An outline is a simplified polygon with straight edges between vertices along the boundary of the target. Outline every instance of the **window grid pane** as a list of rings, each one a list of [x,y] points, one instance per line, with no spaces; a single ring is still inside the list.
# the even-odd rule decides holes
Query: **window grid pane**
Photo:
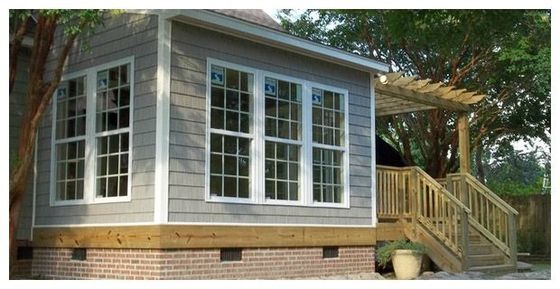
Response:
[[[298,145],[287,144],[276,142],[266,141],[265,144],[265,197],[268,199],[297,201],[299,198],[299,162],[300,146]]]
[[[335,150],[317,148],[313,148],[313,198],[315,202],[341,203],[342,201],[343,188],[342,175],[343,170],[342,165],[342,156],[343,152]]]
[[[130,71],[130,65],[126,64],[101,71],[97,73],[96,126],[96,131],[99,132],[114,130],[129,127],[130,107],[130,83],[129,79]]]
[[[237,132],[250,133],[251,106],[253,95],[253,75],[233,69],[227,69],[220,66],[212,65],[210,75],[212,84],[210,93],[211,101],[211,128],[220,129]]]
[[[292,83],[268,77],[265,78],[265,136],[296,140],[300,140],[302,101],[302,88],[301,84]]]
[[[84,76],[64,81],[57,90],[56,97],[57,112],[56,115],[56,139],[72,138],[78,136],[84,136],[85,134],[86,107],[87,103],[86,94],[86,77]]]
[[[312,91],[313,104],[312,113],[312,126],[313,142],[315,143],[338,146],[344,146],[344,96],[345,95],[321,89],[313,88]]]
[[[96,197],[100,198],[113,197],[122,197],[128,195],[129,149],[129,132],[116,134],[107,136],[97,137],[96,182]]]
[[[75,141],[57,144],[55,153],[56,155],[55,176],[56,184],[55,188],[56,192],[56,200],[78,200],[83,199],[84,173],[85,153],[85,143],[84,139],[79,141]]]
[[[229,136],[212,133],[211,136],[210,176],[210,196],[242,198],[249,198],[249,194],[250,188],[249,183],[251,166],[249,152],[251,139],[239,137]]]

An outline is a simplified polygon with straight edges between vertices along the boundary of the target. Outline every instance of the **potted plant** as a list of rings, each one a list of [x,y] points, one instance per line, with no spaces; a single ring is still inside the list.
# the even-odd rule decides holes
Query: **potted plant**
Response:
[[[403,239],[389,242],[377,249],[377,260],[380,266],[385,267],[391,260],[393,267],[397,279],[404,280],[413,279],[419,276],[421,268],[423,255],[425,252],[425,246],[420,243],[407,241]]]

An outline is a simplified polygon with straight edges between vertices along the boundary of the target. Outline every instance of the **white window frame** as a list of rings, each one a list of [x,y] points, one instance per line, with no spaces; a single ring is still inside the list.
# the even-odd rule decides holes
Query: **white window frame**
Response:
[[[206,145],[205,168],[205,200],[209,202],[232,203],[241,203],[271,205],[312,207],[341,208],[350,208],[349,139],[349,97],[348,90],[336,87],[255,68],[245,66],[212,58],[207,58],[207,72],[211,70],[211,65],[216,65],[254,74],[254,81],[252,121],[253,129],[251,134],[231,132],[225,132],[229,135],[252,138],[250,153],[251,167],[249,199],[210,196],[210,136],[212,132],[224,134],[224,130],[215,130],[210,127],[211,99],[211,82],[208,73],[206,77]],[[265,76],[302,85],[301,134],[301,141],[265,137],[265,97],[264,88]],[[297,144],[301,146],[299,165],[299,176],[300,193],[298,201],[265,199],[265,139],[290,144]],[[344,146],[312,144],[312,103],[311,98],[312,88],[318,88],[342,94],[344,98]],[[313,147],[324,148],[341,151],[343,155],[343,195],[341,203],[313,202],[312,153]]]
[[[253,75],[253,91],[250,109],[250,132],[248,133],[229,131],[225,129],[217,129],[211,128],[211,82],[208,72],[206,76],[206,132],[205,179],[205,200],[208,202],[246,203],[257,203],[257,198],[255,188],[258,184],[255,162],[257,159],[256,155],[260,152],[257,151],[257,141],[256,137],[259,133],[257,131],[258,129],[256,117],[257,98],[256,94],[258,90],[258,71],[252,68],[215,59],[207,58],[207,72],[211,71],[211,66],[214,65],[220,66],[226,69],[228,68],[251,74]],[[211,196],[210,191],[210,139],[211,133],[251,139],[249,153],[250,170],[249,173],[249,198],[228,197],[220,196]]]
[[[258,81],[263,85],[262,91],[259,91],[258,97],[262,102],[257,109],[258,113],[262,118],[262,123],[258,124],[262,126],[262,133],[257,137],[262,138],[262,143],[259,144],[259,148],[262,148],[262,157],[257,164],[261,166],[258,170],[259,174],[259,177],[262,181],[258,188],[261,193],[260,203],[264,204],[281,205],[297,205],[302,206],[306,205],[305,197],[306,185],[304,187],[306,175],[304,174],[305,154],[304,156],[305,147],[304,116],[305,82],[301,79],[300,79],[266,71],[261,71],[261,77]],[[301,126],[300,130],[301,140],[284,139],[277,137],[269,137],[265,135],[265,121],[266,117],[265,112],[265,99],[264,84],[267,77],[282,81],[298,84],[302,85],[301,114]],[[265,176],[265,166],[266,162],[265,151],[265,144],[266,140],[274,142],[300,146],[300,152],[298,172],[299,178],[298,183],[300,188],[298,200],[288,200],[266,199],[265,192],[266,177]]]
[[[309,172],[307,188],[309,191],[309,202],[318,207],[336,207],[349,208],[349,204],[350,188],[349,184],[350,180],[349,169],[350,171],[349,160],[349,99],[348,90],[335,87],[314,82],[309,82],[308,87],[308,96],[311,96],[313,88],[316,88],[342,94],[344,98],[344,146],[339,146],[313,143],[312,134],[312,102],[311,97],[307,97],[307,109],[308,113],[304,114],[307,127],[306,132],[309,138],[306,144],[308,147],[308,160],[309,167],[307,171]],[[317,202],[313,201],[313,148],[334,150],[342,152],[343,161],[342,166],[343,174],[342,178],[343,184],[343,194],[341,203]]]
[[[78,77],[86,76],[86,98],[87,102],[86,109],[86,133],[84,137],[78,137],[85,140],[84,185],[84,198],[81,200],[56,200],[56,144],[70,141],[75,138],[65,139],[61,141],[56,141],[56,125],[57,103],[56,91],[52,98],[51,153],[50,178],[50,207],[60,206],[93,204],[126,202],[130,202],[132,193],[132,165],[133,141],[134,91],[134,56],[124,58],[109,62],[75,72],[62,75],[61,82]],[[130,64],[130,71],[129,75],[130,89],[129,127],[107,132],[96,132],[97,78],[97,72],[117,66]],[[97,143],[97,137],[104,135],[120,134],[124,132],[128,132],[129,136],[127,192],[127,196],[99,198],[96,195]]]

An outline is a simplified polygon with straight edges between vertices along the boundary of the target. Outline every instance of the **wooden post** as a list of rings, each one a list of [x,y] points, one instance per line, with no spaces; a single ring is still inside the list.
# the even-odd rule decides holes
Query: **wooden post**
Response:
[[[511,263],[514,268],[517,269],[517,230],[516,225],[515,214],[514,214],[510,212],[508,215],[508,229],[509,239],[510,257]]]
[[[469,127],[468,118],[465,112],[460,112],[458,118],[458,127],[459,145],[460,167],[460,173],[470,173],[470,144]]]
[[[467,270],[469,265],[468,259],[469,251],[469,225],[468,214],[466,210],[462,209],[461,218],[461,223],[462,241],[461,239],[463,250],[463,256],[462,260],[463,270]]]
[[[418,174],[415,168],[411,169],[410,179],[410,183],[409,187],[410,191],[409,199],[411,203],[411,210],[412,218],[411,216],[413,231],[416,236],[417,219],[418,215],[418,211],[420,207],[420,203],[418,188]]]
[[[449,174],[447,175],[446,176],[446,184],[447,188],[446,188],[450,193],[456,197],[459,197],[456,194],[456,193],[453,186],[452,178]]]
[[[469,196],[465,173],[462,173],[460,177],[460,189],[459,187],[460,192],[458,193],[459,195],[458,197],[461,202],[470,209],[473,210],[473,208],[471,208],[469,201]]]
[[[399,219],[402,220],[404,219],[405,211],[405,188],[404,181],[405,181],[403,172],[399,171],[397,175],[397,183],[398,193],[397,191],[399,201],[398,202],[397,207],[399,214]]]

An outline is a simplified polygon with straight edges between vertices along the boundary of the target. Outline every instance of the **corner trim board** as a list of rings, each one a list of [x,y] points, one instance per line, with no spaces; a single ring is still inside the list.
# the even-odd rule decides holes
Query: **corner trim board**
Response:
[[[370,91],[371,121],[371,162],[372,160],[371,169],[372,174],[371,181],[371,199],[372,219],[372,223],[375,227],[378,223],[377,216],[377,197],[376,182],[377,184],[376,175],[376,126],[375,115],[376,117],[375,94],[375,79],[374,74],[370,72]]]
[[[158,15],[158,39],[157,62],[157,94],[156,117],[156,148],[155,165],[154,198],[154,223],[159,224],[165,224],[168,220],[168,213],[169,169],[169,133],[170,89],[170,68],[171,46],[171,21],[166,18],[162,15]]]

